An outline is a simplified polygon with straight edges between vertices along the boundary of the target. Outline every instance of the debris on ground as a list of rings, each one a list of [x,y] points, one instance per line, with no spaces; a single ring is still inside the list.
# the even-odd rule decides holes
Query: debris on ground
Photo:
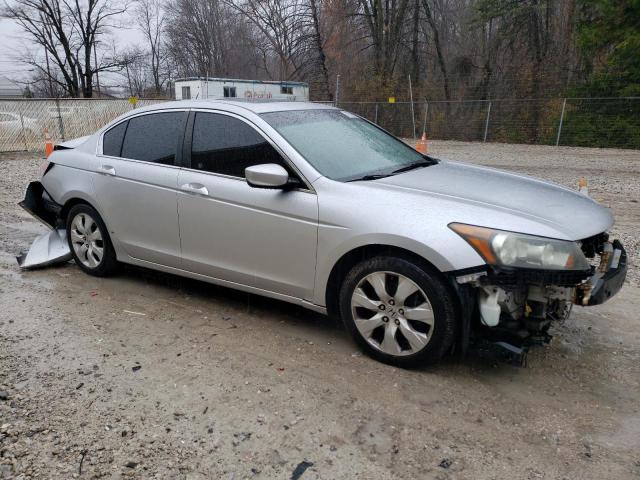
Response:
[[[292,473],[291,478],[291,480],[298,480],[304,474],[306,470],[314,465],[314,463],[313,462],[309,462],[305,460],[305,461],[300,462],[296,467]]]

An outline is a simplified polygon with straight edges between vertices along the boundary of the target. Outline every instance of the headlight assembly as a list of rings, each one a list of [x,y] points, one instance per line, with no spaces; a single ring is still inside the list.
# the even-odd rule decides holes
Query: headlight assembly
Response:
[[[553,239],[457,223],[452,223],[448,226],[469,243],[487,263],[493,265],[535,269],[558,270],[588,270],[590,266],[577,242]]]

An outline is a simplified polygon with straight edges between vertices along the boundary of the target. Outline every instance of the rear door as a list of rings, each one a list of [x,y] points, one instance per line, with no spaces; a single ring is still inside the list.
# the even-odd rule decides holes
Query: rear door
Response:
[[[133,258],[173,267],[180,267],[180,246],[176,191],[181,158],[182,145],[188,112],[172,110],[145,114],[128,119],[107,131],[102,138],[102,153],[99,157],[99,174],[95,178],[95,187],[107,227],[121,247]]]
[[[292,176],[301,176],[265,136],[246,120],[229,114],[199,111],[193,113],[192,135],[186,134],[187,155],[190,159],[190,168],[182,170],[179,177],[178,206],[184,268],[189,271],[299,298],[311,298],[314,283],[317,239],[318,206],[316,194],[303,182],[303,188],[288,191],[253,188],[245,182],[244,169],[249,166],[267,163],[277,163],[286,168]]]

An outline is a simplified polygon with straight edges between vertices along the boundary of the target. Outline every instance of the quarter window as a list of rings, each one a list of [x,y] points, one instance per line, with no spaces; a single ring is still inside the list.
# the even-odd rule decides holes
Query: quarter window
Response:
[[[103,154],[110,156],[120,157],[121,153],[122,145],[128,121],[124,121],[106,132],[103,137]]]
[[[260,164],[275,163],[283,166],[292,174],[291,170],[276,150],[253,128],[242,121],[230,116],[218,114],[197,112],[195,117],[192,142],[191,165],[194,169],[215,173],[244,178],[244,171],[247,167]]]
[[[139,116],[129,119],[122,147],[121,156],[125,158],[140,160],[168,165],[174,165],[180,133],[184,130],[184,124],[187,116],[186,112],[166,112]]]

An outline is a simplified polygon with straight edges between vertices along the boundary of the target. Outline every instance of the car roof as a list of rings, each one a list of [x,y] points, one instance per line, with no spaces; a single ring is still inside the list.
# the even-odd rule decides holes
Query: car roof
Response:
[[[327,103],[300,102],[292,101],[281,102],[273,101],[249,101],[237,100],[233,101],[225,100],[183,100],[179,101],[162,102],[143,108],[144,111],[160,110],[170,108],[205,108],[231,111],[238,108],[242,108],[257,114],[282,111],[305,110],[332,109],[336,108]]]

